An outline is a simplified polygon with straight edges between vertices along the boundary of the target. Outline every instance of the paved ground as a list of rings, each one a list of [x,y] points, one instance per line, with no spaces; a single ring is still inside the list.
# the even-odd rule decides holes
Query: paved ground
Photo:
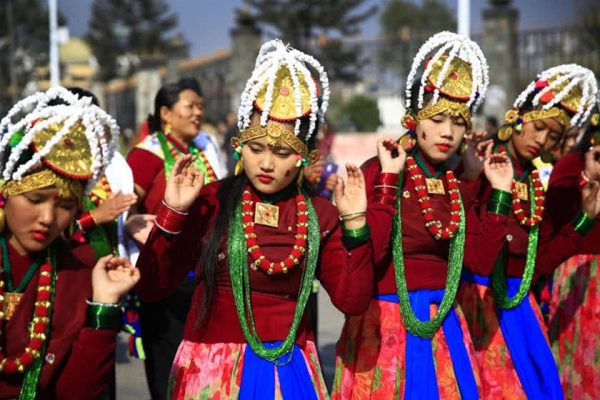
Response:
[[[335,344],[338,338],[343,322],[343,315],[333,307],[326,292],[322,288],[319,292],[319,318],[318,341],[321,360],[326,382],[330,387],[334,375],[335,359]],[[144,374],[143,363],[139,360],[130,358],[127,354],[127,336],[121,333],[119,340],[117,351],[117,400],[145,400],[149,399],[149,394],[147,388]]]

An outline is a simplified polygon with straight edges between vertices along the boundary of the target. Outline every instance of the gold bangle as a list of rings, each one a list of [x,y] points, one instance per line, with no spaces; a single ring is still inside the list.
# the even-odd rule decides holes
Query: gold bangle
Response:
[[[348,221],[356,218],[362,216],[366,215],[366,211],[362,211],[362,212],[349,213],[347,214],[340,215],[340,220],[344,221]]]

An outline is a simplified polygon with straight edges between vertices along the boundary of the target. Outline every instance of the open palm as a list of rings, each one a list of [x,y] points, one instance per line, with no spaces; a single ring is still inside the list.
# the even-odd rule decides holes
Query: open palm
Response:
[[[203,186],[204,180],[203,176],[193,164],[195,157],[190,155],[184,155],[177,160],[167,181],[164,198],[166,203],[171,207],[182,212],[186,212],[194,201],[198,196]]]

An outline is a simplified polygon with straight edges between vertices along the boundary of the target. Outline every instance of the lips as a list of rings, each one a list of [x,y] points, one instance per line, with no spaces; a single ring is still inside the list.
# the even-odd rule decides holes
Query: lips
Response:
[[[49,236],[49,233],[46,231],[36,230],[38,231],[33,231],[32,234],[33,239],[38,241],[42,241],[46,240]]]
[[[439,151],[444,152],[448,152],[450,150],[451,146],[448,144],[436,144],[436,148],[437,147]]]
[[[272,176],[264,174],[260,174],[262,175],[258,175],[258,177],[259,181],[265,184],[267,184],[271,183],[274,179]]]
[[[528,152],[534,156],[535,156],[539,155],[540,151],[540,149],[536,147],[528,146],[527,148]]]

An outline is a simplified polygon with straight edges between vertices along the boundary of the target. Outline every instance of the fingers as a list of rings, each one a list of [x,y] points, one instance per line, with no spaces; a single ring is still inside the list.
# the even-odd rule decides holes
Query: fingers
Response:
[[[338,176],[336,181],[335,188],[335,198],[336,202],[343,197],[344,189],[344,184],[343,179],[339,176]]]
[[[196,157],[189,154],[185,154],[187,155],[183,155],[177,159],[172,169],[170,178],[172,179],[185,174],[185,173],[196,159]]]
[[[108,263],[115,257],[112,255],[108,255],[98,259],[96,263],[95,268],[102,269],[107,269]]]

